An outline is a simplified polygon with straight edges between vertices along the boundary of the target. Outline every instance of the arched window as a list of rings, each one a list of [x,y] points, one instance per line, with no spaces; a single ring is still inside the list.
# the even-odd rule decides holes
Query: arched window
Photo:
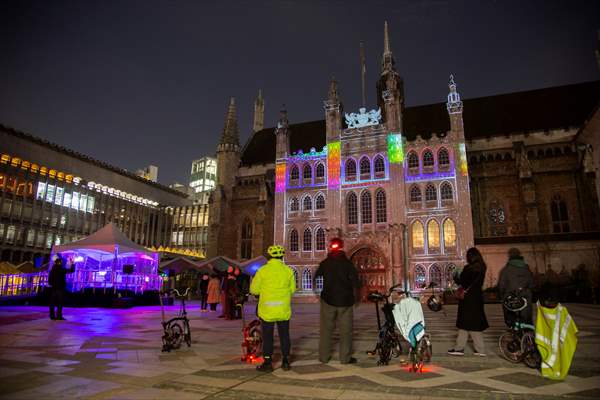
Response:
[[[318,163],[316,167],[316,178],[324,178],[325,174],[325,170],[324,165],[323,163]]]
[[[362,223],[367,224],[372,223],[372,201],[370,192],[364,191],[361,195],[361,215]]]
[[[325,232],[322,228],[318,228],[315,235],[315,246],[317,251],[322,251],[326,249],[326,245]]]
[[[295,286],[297,289],[299,286],[298,282],[299,278],[298,276],[298,272],[296,268],[292,266],[290,266],[290,270],[291,268],[294,274]]]
[[[310,181],[312,178],[312,169],[310,165],[309,164],[305,164],[303,168],[303,179],[306,181]]]
[[[445,286],[447,287],[451,287],[455,285],[454,278],[454,271],[456,270],[456,266],[451,263],[446,266],[445,271]]]
[[[502,203],[496,200],[492,200],[489,205],[488,214],[489,218],[490,236],[502,236],[507,234],[506,221],[506,217],[504,209]]]
[[[449,169],[450,163],[448,150],[447,149],[442,147],[438,152],[438,169],[441,170],[445,170]]]
[[[379,155],[375,157],[374,162],[374,170],[375,178],[384,178],[385,176],[385,165],[383,157]]]
[[[425,268],[421,265],[416,265],[415,268],[415,287],[421,289],[426,287],[426,273]]]
[[[422,198],[422,194],[420,189],[417,185],[413,185],[410,190],[410,201],[414,203],[421,202]]]
[[[424,231],[423,226],[421,222],[417,220],[412,224],[411,233],[411,237],[412,245],[413,249],[423,249],[424,247]]]
[[[430,183],[426,185],[425,196],[426,201],[436,201],[437,199],[437,192],[435,186],[432,184]]]
[[[370,179],[371,175],[371,167],[369,158],[365,156],[360,159],[360,173],[361,179]]]
[[[295,212],[299,210],[299,202],[297,198],[295,197],[293,197],[290,201],[289,205],[289,209],[291,212]]]
[[[427,224],[428,248],[431,252],[439,249],[440,245],[440,230],[439,225],[436,220],[432,219]]]
[[[303,251],[311,251],[312,249],[312,234],[309,228],[306,228],[303,234]]]
[[[299,178],[299,170],[297,166],[295,165],[293,165],[290,171],[290,181],[296,183],[298,183],[297,182]]]
[[[431,283],[435,283],[436,287],[441,287],[442,285],[442,276],[441,271],[438,265],[436,264],[432,264],[429,269],[429,282]]]
[[[345,173],[346,181],[352,181],[356,180],[356,163],[353,159],[349,159],[346,161],[345,168]]]
[[[304,211],[311,210],[312,208],[312,200],[310,196],[306,196],[303,200],[303,209]]]
[[[419,167],[419,158],[416,152],[412,151],[408,154],[408,165],[409,169],[418,169]]]
[[[325,208],[325,200],[323,195],[322,194],[318,194],[315,200],[315,208],[316,210],[320,210]]]
[[[298,233],[296,229],[292,229],[290,233],[290,240],[289,245],[290,251],[295,252],[299,251],[299,242]]]
[[[446,219],[443,224],[444,242],[444,246],[446,250],[450,250],[456,246],[456,231],[454,222],[450,219]]]
[[[241,230],[241,259],[248,259],[252,258],[252,238],[253,234],[252,230],[252,222],[247,218],[245,218]]]
[[[349,225],[353,225],[358,223],[358,214],[357,197],[355,193],[351,192],[347,197],[347,222]]]
[[[551,215],[553,226],[553,233],[570,232],[569,222],[568,211],[566,203],[561,197],[561,196],[557,194],[552,197],[551,206]]]
[[[311,270],[308,267],[303,270],[302,275],[302,290],[307,291],[313,290],[312,289],[312,274]]]
[[[387,221],[387,216],[386,195],[384,189],[379,189],[376,193],[376,223],[382,223]]]
[[[433,167],[434,163],[434,158],[432,153],[430,150],[426,150],[423,154],[423,166],[426,167]]]
[[[447,182],[443,182],[440,188],[441,196],[442,201],[443,200],[453,200],[453,192],[451,184]]]

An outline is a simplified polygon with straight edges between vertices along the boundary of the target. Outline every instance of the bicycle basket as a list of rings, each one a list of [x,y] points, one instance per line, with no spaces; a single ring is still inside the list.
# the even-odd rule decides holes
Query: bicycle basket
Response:
[[[517,312],[521,311],[526,308],[528,303],[526,298],[512,293],[505,298],[503,302],[503,306],[508,310],[512,312]]]
[[[436,312],[442,310],[442,303],[439,297],[440,296],[432,295],[428,298],[427,303],[427,305],[430,310]]]

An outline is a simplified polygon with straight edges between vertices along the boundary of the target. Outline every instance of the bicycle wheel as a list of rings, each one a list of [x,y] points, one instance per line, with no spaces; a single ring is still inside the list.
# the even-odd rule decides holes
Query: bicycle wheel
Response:
[[[379,365],[388,365],[391,358],[392,350],[392,345],[391,341],[387,335],[384,335],[380,340],[378,345],[379,359],[377,363]]]
[[[523,356],[523,362],[529,367],[535,369],[539,369],[541,366],[541,356],[539,352],[535,343],[535,333],[531,331],[526,331],[523,335],[521,339],[521,349]]]
[[[262,352],[262,335],[261,330],[255,327],[250,331],[249,335],[250,339],[248,347],[248,353],[257,356]]]
[[[177,323],[173,323],[168,327],[169,331],[170,348],[171,347],[173,349],[177,349],[181,346],[184,336],[183,332],[183,328]]]
[[[186,318],[184,321],[184,338],[186,343],[188,347],[191,347],[192,340],[191,337],[191,330],[189,324],[189,322]]]
[[[499,346],[501,354],[504,358],[513,363],[519,363],[522,359],[521,342],[519,336],[515,332],[511,331],[507,331],[499,337]]]

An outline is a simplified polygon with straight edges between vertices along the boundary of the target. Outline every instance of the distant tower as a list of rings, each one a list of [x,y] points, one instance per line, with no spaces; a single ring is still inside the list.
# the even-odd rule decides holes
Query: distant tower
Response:
[[[264,100],[262,96],[262,92],[259,88],[258,96],[255,101],[254,106],[253,132],[258,132],[264,128]]]
[[[234,185],[240,161],[239,133],[236,113],[235,100],[232,96],[226,115],[224,126],[220,141],[217,147],[217,181],[215,190],[211,196],[209,210],[209,238],[207,246],[207,254],[209,258],[219,255],[235,258],[236,254],[230,251],[226,253],[226,249],[235,249],[236,247],[230,245],[230,241],[237,239],[236,226],[231,215],[231,203]]]
[[[287,158],[290,153],[289,139],[290,137],[289,123],[285,106],[283,104],[280,114],[280,118],[275,129],[276,140],[275,177],[274,215],[281,216],[286,215],[286,206],[287,202],[286,193],[286,187],[288,180]],[[274,243],[282,245],[286,244],[286,234],[285,226],[275,224],[273,228],[273,233]]]
[[[382,116],[388,130],[395,132],[402,132],[402,117],[404,109],[404,96],[403,81],[399,74],[395,71],[395,62],[390,46],[387,21],[384,26],[384,50],[382,58],[382,68],[381,75],[377,83],[377,94],[378,104],[382,111]]]
[[[341,147],[342,119],[342,106],[338,95],[336,79],[332,77],[329,88],[327,100],[324,103],[326,127],[327,163],[327,179],[328,193],[326,197],[326,204],[328,219],[329,236],[333,235],[337,236],[337,232],[341,232],[342,221],[339,210],[341,199]]]
[[[474,245],[474,241],[470,191],[470,182],[467,159],[463,122],[463,104],[457,91],[453,75],[450,75],[448,87],[449,91],[446,105],[450,121],[450,129],[449,138],[455,145],[454,157],[455,161],[456,191],[458,208],[457,235],[460,239],[459,248],[462,253],[461,256],[464,260],[466,250]]]

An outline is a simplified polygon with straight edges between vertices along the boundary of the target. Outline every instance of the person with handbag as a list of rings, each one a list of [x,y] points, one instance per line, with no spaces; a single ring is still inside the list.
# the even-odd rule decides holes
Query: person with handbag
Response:
[[[460,285],[456,292],[456,296],[459,301],[458,308],[456,326],[458,329],[458,333],[455,345],[452,349],[448,350],[448,354],[458,356],[463,356],[465,347],[469,336],[472,338],[474,347],[474,355],[479,356],[486,356],[484,342],[482,332],[489,327],[489,325],[485,314],[482,288],[485,278],[487,268],[479,250],[473,247],[468,250],[466,255],[468,263],[461,272],[458,280]]]

